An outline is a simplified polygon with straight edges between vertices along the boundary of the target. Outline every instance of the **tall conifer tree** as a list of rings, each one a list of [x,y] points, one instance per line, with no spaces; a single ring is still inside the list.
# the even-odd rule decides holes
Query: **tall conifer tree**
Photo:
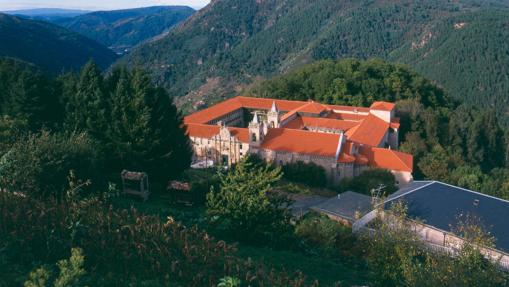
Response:
[[[103,83],[103,77],[100,70],[96,64],[92,62],[90,62],[85,65],[80,74],[79,80],[77,84],[75,95],[69,99],[69,106],[67,110],[67,124],[69,129],[76,131],[86,131],[96,138],[102,138],[102,134],[106,127],[107,121],[106,117],[107,109],[107,103]]]
[[[190,165],[191,154],[190,145],[182,127],[182,118],[165,89],[155,88],[152,83],[148,74],[140,70],[134,70],[132,74],[123,68],[119,70],[115,71],[117,82],[115,89],[112,93],[112,105],[111,118],[108,131],[108,141],[115,156],[124,168],[146,171],[156,177],[165,179],[177,175]]]

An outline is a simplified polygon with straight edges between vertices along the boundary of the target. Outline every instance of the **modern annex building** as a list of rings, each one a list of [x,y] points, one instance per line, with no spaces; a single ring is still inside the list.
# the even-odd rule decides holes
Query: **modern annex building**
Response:
[[[195,161],[211,161],[228,165],[234,164],[248,154],[255,154],[264,159],[279,165],[300,161],[316,163],[325,169],[330,180],[336,182],[343,178],[356,176],[366,169],[372,167],[388,169],[395,175],[398,183],[402,185],[412,181],[413,159],[411,155],[398,152],[398,141],[399,119],[394,116],[395,105],[387,102],[375,102],[370,108],[330,105],[326,105],[315,102],[293,101],[246,97],[235,97],[185,117],[184,122],[193,145]]]

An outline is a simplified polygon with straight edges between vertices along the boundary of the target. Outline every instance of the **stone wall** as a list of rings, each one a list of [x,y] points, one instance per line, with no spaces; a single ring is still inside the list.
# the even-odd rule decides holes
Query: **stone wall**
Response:
[[[337,163],[334,157],[327,157],[280,151],[276,151],[264,149],[258,149],[252,148],[251,152],[257,155],[261,158],[267,161],[275,164],[281,166],[296,162],[313,163],[324,168],[328,179],[332,183],[337,184],[341,179],[346,178],[353,177],[355,173],[354,170],[354,164],[345,164]]]

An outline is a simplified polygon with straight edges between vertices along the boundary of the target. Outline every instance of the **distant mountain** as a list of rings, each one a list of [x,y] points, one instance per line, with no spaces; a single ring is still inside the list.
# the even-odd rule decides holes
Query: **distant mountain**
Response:
[[[64,18],[69,18],[74,17],[88,13],[92,11],[80,10],[63,9],[49,8],[40,8],[36,9],[15,10],[7,11],[3,13],[9,14],[15,16],[37,20],[53,21]]]
[[[195,10],[189,7],[181,6],[160,6],[156,7],[151,7],[135,9],[95,12],[68,19],[62,19],[54,21],[54,23],[93,39],[102,44],[109,47],[117,53],[122,54],[137,44],[166,32],[193,14]]]
[[[57,73],[65,70],[78,69],[92,58],[97,64],[103,68],[107,68],[116,59],[116,55],[110,50],[102,45],[82,36],[58,26],[45,22],[26,19],[0,13],[0,56],[6,56],[20,59],[24,61],[32,63],[42,68],[47,71]]]
[[[323,59],[333,59],[350,57],[363,58],[376,57],[409,64],[427,77],[434,79],[454,97],[487,106],[509,102],[509,86],[500,82],[508,77],[509,71],[508,48],[509,12],[507,0],[335,0],[294,0],[290,1],[274,0],[216,0],[195,14],[183,25],[173,30],[163,39],[146,43],[121,59],[120,63],[145,66],[159,83],[165,84],[175,95],[187,96],[179,100],[181,105],[190,105],[201,100],[209,102],[221,97],[231,96],[257,80],[275,75],[301,65]],[[455,25],[463,22],[468,23],[458,29]]]

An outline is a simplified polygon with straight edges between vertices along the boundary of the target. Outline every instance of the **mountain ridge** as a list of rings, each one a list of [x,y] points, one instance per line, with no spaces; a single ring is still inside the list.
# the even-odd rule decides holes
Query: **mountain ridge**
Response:
[[[87,62],[92,59],[101,67],[104,69],[108,68],[112,62],[116,60],[116,56],[112,51],[98,43],[85,37],[55,25],[46,22],[21,18],[1,13],[0,14],[0,37],[3,41],[0,45],[0,56],[16,58],[36,65],[47,71],[55,73],[79,69]]]
[[[166,32],[186,19],[196,11],[188,6],[152,6],[140,8],[105,11],[97,11],[81,15],[71,18],[58,19],[52,22],[61,26],[92,39],[114,50],[118,55],[127,52],[133,47],[143,42]]]
[[[0,13],[3,13],[19,17],[35,20],[54,21],[58,19],[74,17],[77,16],[92,12],[93,11],[73,9],[49,8],[36,8],[32,9],[24,9],[16,10],[0,11]]]

